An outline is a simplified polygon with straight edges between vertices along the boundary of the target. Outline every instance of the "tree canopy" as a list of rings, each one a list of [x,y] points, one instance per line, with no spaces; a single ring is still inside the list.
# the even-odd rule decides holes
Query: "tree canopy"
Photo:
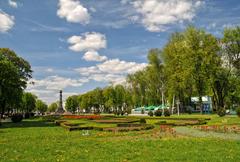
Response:
[[[27,61],[20,57],[15,54],[15,52],[7,48],[0,48],[0,70],[1,68],[0,75],[0,101],[1,115],[5,114],[6,109],[10,110],[14,107],[18,107],[21,102],[22,94],[24,89],[26,88],[27,82],[31,77],[32,73],[31,67],[29,63]]]

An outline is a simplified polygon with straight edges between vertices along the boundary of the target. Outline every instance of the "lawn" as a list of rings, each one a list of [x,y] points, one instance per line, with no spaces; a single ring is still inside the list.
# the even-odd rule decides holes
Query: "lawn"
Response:
[[[159,132],[159,126],[151,130],[128,132],[107,132],[91,130],[73,131],[70,132],[52,123],[45,122],[38,120],[26,120],[20,123],[4,123],[0,128],[0,161],[6,162],[11,161],[66,161],[70,162],[73,161],[99,161],[108,162],[123,161],[175,161],[224,161],[233,162],[240,161],[240,140],[224,140],[219,138],[209,137],[202,138],[200,137],[193,137],[182,135],[173,136],[169,134],[164,134]],[[213,119],[208,123],[212,124],[217,123],[229,124],[239,122],[239,118],[228,117],[220,118],[216,116],[209,116]],[[77,120],[73,120],[72,122],[78,122]],[[79,122],[87,122],[83,120]]]

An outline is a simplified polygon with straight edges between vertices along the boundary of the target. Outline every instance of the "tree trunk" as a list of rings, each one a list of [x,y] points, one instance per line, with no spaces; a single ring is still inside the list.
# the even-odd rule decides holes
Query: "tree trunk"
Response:
[[[202,98],[203,97],[199,96],[199,103],[200,109],[200,113],[203,114],[202,102]]]
[[[173,114],[175,102],[175,95],[173,95],[172,110],[172,114]]]
[[[0,115],[1,117],[2,119],[5,111],[6,103],[4,99],[1,106],[1,115]]]

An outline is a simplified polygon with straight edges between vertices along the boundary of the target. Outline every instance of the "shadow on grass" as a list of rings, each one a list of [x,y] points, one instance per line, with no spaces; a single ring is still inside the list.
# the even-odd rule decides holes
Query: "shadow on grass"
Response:
[[[54,123],[41,121],[33,121],[30,120],[26,121],[22,121],[18,123],[6,122],[8,123],[1,123],[0,128],[0,129],[9,128],[22,128],[37,127],[55,127],[56,125]]]

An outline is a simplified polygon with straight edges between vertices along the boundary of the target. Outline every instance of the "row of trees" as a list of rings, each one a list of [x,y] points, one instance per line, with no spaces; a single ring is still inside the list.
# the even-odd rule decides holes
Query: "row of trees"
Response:
[[[109,86],[105,88],[101,89],[102,88],[97,88],[84,94],[77,96],[72,96],[68,97],[65,104],[65,108],[69,111],[74,113],[74,112],[83,110],[84,109],[86,113],[87,112],[93,112],[97,113],[101,112],[110,113],[110,112],[119,113],[123,111],[127,111],[127,112],[131,111],[132,106],[133,106],[131,102],[131,95],[127,88],[122,85],[118,85],[114,86]]]
[[[165,46],[161,49],[153,49],[149,51],[148,57],[149,63],[146,68],[133,74],[128,75],[126,84],[122,85],[110,86],[103,89],[98,88],[94,90],[78,96],[70,96],[66,101],[66,108],[74,113],[79,108],[83,108],[89,111],[93,108],[97,111],[102,111],[106,112],[113,111],[118,111],[119,109],[128,110],[134,107],[140,106],[165,104],[167,103],[175,108],[176,103],[180,103],[183,112],[185,107],[191,103],[191,97],[195,96],[199,96],[199,103],[200,111],[202,111],[202,96],[211,96],[214,104],[214,110],[221,110],[240,105],[240,80],[239,76],[240,72],[240,27],[232,28],[228,28],[224,30],[222,39],[217,38],[213,35],[203,30],[190,26],[185,31],[173,33]]]
[[[48,105],[46,103],[39,99],[34,94],[27,92],[23,92],[21,100],[20,99],[17,107],[8,107],[6,112],[9,114],[12,113],[22,113],[26,115],[24,116],[29,116],[30,114],[34,112],[38,112],[42,114],[46,112],[48,109]]]

